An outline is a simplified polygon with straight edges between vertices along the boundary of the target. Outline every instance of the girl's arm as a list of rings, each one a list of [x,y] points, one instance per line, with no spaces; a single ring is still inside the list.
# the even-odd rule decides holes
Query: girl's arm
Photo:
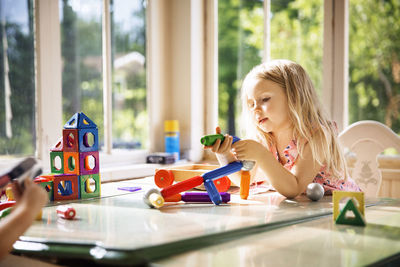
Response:
[[[257,162],[258,166],[266,175],[274,188],[281,194],[289,198],[293,198],[305,191],[308,184],[312,182],[313,179],[320,169],[320,165],[316,163],[312,156],[311,150],[307,144],[305,147],[303,157],[298,157],[296,164],[292,169],[292,172],[289,171],[278,162],[270,151],[261,144],[253,140],[243,140],[236,142],[233,146],[234,153],[239,160],[254,160]]]
[[[0,259],[6,256],[12,248],[12,246],[18,239],[29,227],[39,213],[41,209],[48,201],[48,196],[44,189],[37,185],[30,179],[26,179],[24,183],[24,190],[21,196],[21,191],[15,182],[13,185],[13,193],[16,200],[17,201],[10,214],[0,221]]]

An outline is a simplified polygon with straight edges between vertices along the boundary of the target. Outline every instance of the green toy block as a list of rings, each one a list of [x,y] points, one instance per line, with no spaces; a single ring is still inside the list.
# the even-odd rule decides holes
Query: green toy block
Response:
[[[354,199],[349,199],[342,211],[340,213],[336,220],[337,225],[338,224],[343,224],[359,226],[366,226],[366,222],[364,216],[361,214],[353,200]],[[352,218],[346,217],[346,215],[347,211],[352,211],[356,217]]]
[[[49,200],[52,201],[54,200],[54,185],[53,181],[49,181],[47,182],[42,182],[38,183],[38,185],[45,189],[48,194]]]
[[[83,199],[91,198],[100,196],[101,189],[100,174],[91,174],[89,175],[81,175],[80,178],[80,198]],[[91,190],[90,185],[90,179],[93,179],[95,182],[95,187],[94,191]]]
[[[201,143],[202,144],[206,146],[211,146],[215,143],[217,139],[221,139],[221,143],[225,138],[225,136],[221,134],[213,134],[211,135],[207,135],[202,137],[200,141]]]
[[[4,209],[1,211],[0,212],[0,219],[2,219],[10,214],[12,210],[12,207],[7,207],[9,208]]]
[[[59,174],[63,174],[64,172],[64,156],[63,152],[53,151],[51,152],[50,153],[50,160],[51,172],[54,173]],[[61,160],[61,168],[59,169],[56,168],[55,164],[55,160],[58,156]]]

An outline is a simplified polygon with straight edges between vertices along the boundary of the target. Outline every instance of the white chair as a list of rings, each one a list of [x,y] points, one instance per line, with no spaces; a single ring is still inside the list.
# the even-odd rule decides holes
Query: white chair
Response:
[[[356,160],[353,171],[349,174],[365,193],[366,196],[371,196],[376,197],[380,188],[382,180],[382,174],[378,167],[377,156],[387,148],[395,148],[400,154],[400,137],[393,132],[389,127],[379,122],[366,120],[357,122],[347,127],[344,131],[340,133],[339,138],[342,146],[346,147],[351,151],[356,154]]]

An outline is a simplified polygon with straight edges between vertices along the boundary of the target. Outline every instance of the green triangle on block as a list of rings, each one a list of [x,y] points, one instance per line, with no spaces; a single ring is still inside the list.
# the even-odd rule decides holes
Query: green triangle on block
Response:
[[[64,126],[65,129],[73,129],[92,128],[97,128],[97,125],[82,112],[78,113],[75,113],[67,122]]]
[[[338,224],[343,224],[361,226],[366,226],[366,222],[364,216],[361,214],[353,200],[354,199],[350,199],[346,204],[343,209],[340,213],[336,220],[337,225]],[[352,218],[346,217],[346,215],[347,211],[352,211],[356,217]]]

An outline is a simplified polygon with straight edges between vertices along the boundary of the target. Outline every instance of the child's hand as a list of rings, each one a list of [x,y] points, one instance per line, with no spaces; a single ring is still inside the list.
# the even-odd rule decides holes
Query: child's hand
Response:
[[[238,160],[245,160],[260,161],[265,154],[268,150],[261,144],[259,142],[252,140],[249,139],[245,140],[241,140],[232,145],[232,151]]]
[[[37,214],[43,206],[47,204],[48,200],[48,196],[45,190],[39,186],[34,183],[31,179],[27,178],[24,182],[24,186],[23,190],[17,181],[13,182],[11,186],[12,186],[13,194],[16,201],[16,206],[23,208],[23,209],[27,209],[31,210],[32,214],[37,215]]]
[[[225,155],[229,153],[230,153],[233,137],[227,134],[226,134],[223,142],[221,144],[221,140],[219,139],[218,138],[212,146],[204,146],[204,149],[211,149],[213,153]],[[216,134],[221,134],[221,130],[219,126],[217,126],[216,129]]]

